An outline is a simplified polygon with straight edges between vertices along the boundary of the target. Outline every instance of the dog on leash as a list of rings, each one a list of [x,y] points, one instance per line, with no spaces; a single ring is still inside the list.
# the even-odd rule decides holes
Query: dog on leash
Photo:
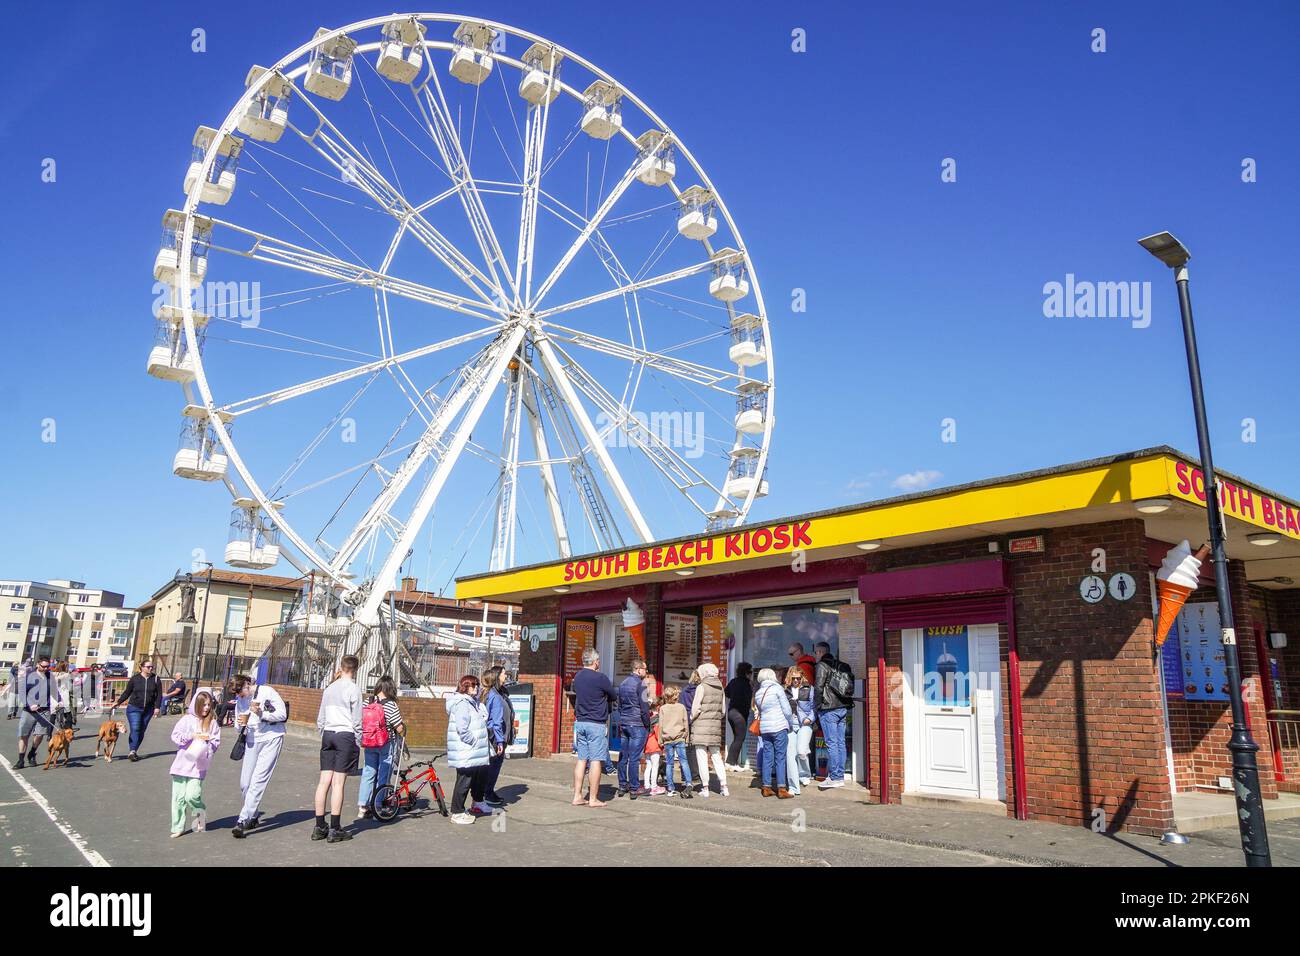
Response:
[[[101,747],[105,749],[104,757],[107,762],[111,762],[119,736],[127,732],[123,722],[110,720],[102,723],[99,728],[95,755],[97,759],[100,755]]]
[[[64,765],[68,764],[70,757],[70,746],[74,738],[75,733],[71,728],[67,729],[54,731],[49,740],[47,759],[43,769],[48,770],[52,761],[54,766],[58,766],[59,757],[62,756]]]

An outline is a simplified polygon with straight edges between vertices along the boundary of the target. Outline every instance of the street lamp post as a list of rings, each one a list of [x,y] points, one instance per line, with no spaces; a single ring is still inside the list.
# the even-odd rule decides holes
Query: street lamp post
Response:
[[[213,566],[212,562],[202,562],[207,564],[208,573],[205,590],[203,611],[201,616],[200,629],[197,645],[194,675],[194,686],[196,694],[203,677],[201,672],[203,651],[204,637],[206,626],[206,618],[210,601]]]
[[[1205,491],[1209,529],[1230,701],[1232,725],[1228,748],[1232,756],[1233,782],[1242,847],[1247,866],[1268,868],[1271,864],[1256,756],[1258,749],[1246,723],[1223,530],[1217,480],[1214,470],[1190,298],[1187,264],[1191,256],[1186,247],[1167,231],[1138,240],[1145,249],[1173,270],[1178,293]]]

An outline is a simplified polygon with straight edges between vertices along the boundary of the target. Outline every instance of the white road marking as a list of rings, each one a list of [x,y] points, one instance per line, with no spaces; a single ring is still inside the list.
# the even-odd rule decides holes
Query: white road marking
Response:
[[[10,775],[68,839],[92,867],[110,867],[108,861],[96,851],[90,848],[84,839],[59,818],[55,810],[38,790],[16,773],[7,759],[0,755],[0,763]]]

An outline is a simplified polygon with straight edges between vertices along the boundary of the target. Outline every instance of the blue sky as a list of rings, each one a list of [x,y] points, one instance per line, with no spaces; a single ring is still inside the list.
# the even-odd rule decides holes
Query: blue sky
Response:
[[[765,295],[776,355],[777,419],[769,471],[771,494],[750,512],[756,520],[1164,443],[1196,447],[1173,281],[1134,241],[1167,227],[1192,248],[1192,286],[1218,466],[1298,497],[1295,327],[1300,283],[1288,234],[1300,211],[1300,63],[1294,55],[1300,12],[1293,4],[1181,4],[1176,17],[1158,4],[903,4],[661,3],[655,18],[593,14],[591,4],[492,2],[465,12],[532,30],[581,53],[627,84],[679,133],[721,192],[744,236]],[[1,497],[7,545],[0,577],[81,579],[142,601],[198,548],[218,557],[225,540],[228,499],[224,492],[170,475],[181,396],[142,370],[151,339],[151,266],[163,210],[178,202],[194,126],[217,123],[238,97],[249,64],[273,62],[315,32],[385,10],[329,1],[277,7],[235,1],[212,6],[53,4],[32,12],[0,69],[0,164],[9,237],[0,270],[9,299],[0,369]],[[1043,286],[1072,274],[1082,282],[1151,282],[1150,327],[1122,318],[1045,318]],[[413,570],[441,586],[459,559],[445,560],[478,495],[471,486],[453,488]],[[207,31],[207,53],[190,52],[192,28]],[[941,442],[941,420],[955,418],[957,442]],[[57,182],[41,182],[41,162],[56,159]],[[806,30],[807,52],[791,51],[792,29]],[[792,289],[806,290],[807,312],[791,311]],[[1257,182],[1242,182],[1244,158],[1256,160]],[[667,509],[655,531],[682,533]],[[483,570],[482,554],[470,552],[460,571]],[[956,182],[941,182],[941,163],[956,160]],[[1257,441],[1241,441],[1244,418],[1257,422]],[[1106,30],[1106,52],[1090,51],[1096,27]],[[42,442],[43,420],[54,419],[57,441]]]

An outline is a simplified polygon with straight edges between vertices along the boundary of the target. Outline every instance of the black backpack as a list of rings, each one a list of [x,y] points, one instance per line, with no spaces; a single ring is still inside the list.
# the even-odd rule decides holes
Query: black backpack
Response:
[[[844,662],[836,659],[827,680],[827,688],[843,702],[847,704],[852,701],[854,688],[854,676],[851,668]]]

